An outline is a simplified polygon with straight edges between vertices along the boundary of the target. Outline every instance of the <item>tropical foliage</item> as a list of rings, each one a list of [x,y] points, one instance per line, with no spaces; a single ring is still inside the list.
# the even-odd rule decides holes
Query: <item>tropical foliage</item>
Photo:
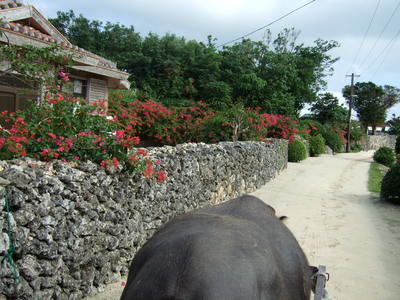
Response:
[[[353,102],[354,108],[358,115],[360,121],[365,129],[366,130],[368,126],[372,126],[373,135],[377,126],[385,122],[387,115],[387,110],[400,101],[400,89],[387,85],[383,86],[379,86],[372,82],[359,82],[354,85],[354,95]],[[346,86],[343,90],[343,94],[345,98],[350,99],[351,86]]]
[[[207,43],[190,40],[171,34],[161,36],[151,33],[144,37],[135,31],[133,27],[127,27],[119,24],[105,23],[95,20],[91,21],[81,15],[76,16],[72,10],[68,12],[59,12],[56,18],[50,20],[72,43],[117,62],[119,68],[126,70],[132,74],[130,78],[133,86],[153,97],[181,99],[202,100],[216,109],[225,109],[234,104],[240,104],[245,107],[260,108],[263,113],[297,116],[306,103],[311,103],[317,99],[317,94],[326,87],[325,79],[332,71],[332,65],[337,59],[330,56],[328,52],[339,45],[335,42],[319,40],[309,47],[296,42],[299,32],[292,29],[285,29],[274,38],[267,31],[265,40],[256,42],[246,39],[231,46],[217,47],[216,40],[209,36]]]
[[[53,159],[68,161],[90,160],[98,163],[105,168],[112,167],[117,168],[121,165],[130,172],[142,172],[145,177],[155,177],[162,182],[166,177],[164,171],[154,169],[152,160],[148,159],[146,150],[134,148],[139,142],[139,137],[130,134],[114,120],[108,120],[105,116],[105,102],[89,103],[85,100],[72,97],[61,87],[69,82],[68,67],[73,64],[71,57],[62,53],[57,47],[39,48],[6,44],[0,44],[0,53],[6,57],[8,68],[2,75],[16,74],[26,82],[31,83],[30,88],[43,90],[42,102],[32,103],[26,110],[14,112],[4,111],[0,113],[0,121],[4,126],[0,126],[0,159],[10,159],[27,156],[46,161]]]

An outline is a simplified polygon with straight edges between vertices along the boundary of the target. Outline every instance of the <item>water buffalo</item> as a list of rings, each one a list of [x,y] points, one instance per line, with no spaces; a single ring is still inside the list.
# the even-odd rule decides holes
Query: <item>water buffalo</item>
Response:
[[[282,300],[286,299],[303,300],[310,299],[312,269],[310,269],[305,255],[293,235],[275,215],[274,209],[256,197],[250,196],[243,196],[213,207],[200,209],[177,217],[162,227],[139,251],[133,260],[121,300],[236,300],[260,300],[265,299]]]

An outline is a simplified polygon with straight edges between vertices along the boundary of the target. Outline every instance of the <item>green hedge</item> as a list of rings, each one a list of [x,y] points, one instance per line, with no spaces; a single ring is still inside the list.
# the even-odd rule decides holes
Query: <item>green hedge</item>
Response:
[[[395,160],[395,154],[392,148],[387,147],[383,146],[385,147],[380,147],[374,154],[373,158],[376,162],[384,165],[390,167],[394,164]]]
[[[290,145],[289,143],[288,152],[288,161],[291,162],[298,162],[307,158],[307,150],[305,145],[301,140],[297,139],[295,139]]]
[[[332,151],[337,153],[339,152],[343,152],[344,148],[344,143],[341,137],[338,132],[331,130],[328,129],[324,131],[323,136],[327,145],[332,149]]]
[[[381,198],[385,200],[386,200],[400,204],[400,163],[398,163],[390,169],[386,174],[382,181],[381,190]]]
[[[398,135],[396,139],[395,150],[396,154],[400,154],[400,135],[399,136]]]
[[[320,133],[318,135],[310,137],[309,141],[310,149],[310,155],[313,156],[318,156],[325,153],[326,149],[325,142],[325,140]]]

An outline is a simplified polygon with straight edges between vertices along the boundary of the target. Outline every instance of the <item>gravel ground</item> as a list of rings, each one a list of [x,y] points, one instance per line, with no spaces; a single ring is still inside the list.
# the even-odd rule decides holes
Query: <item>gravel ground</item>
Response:
[[[306,253],[312,266],[325,265],[332,278],[327,284],[327,289],[332,299],[393,300],[400,299],[400,282],[397,278],[400,274],[400,207],[380,201],[377,195],[371,195],[367,190],[368,172],[373,152],[363,152],[330,156],[326,155],[316,158],[310,158],[299,164],[290,163],[287,169],[277,178],[253,194],[261,198],[276,209],[278,214],[288,216],[287,225],[295,235]]]

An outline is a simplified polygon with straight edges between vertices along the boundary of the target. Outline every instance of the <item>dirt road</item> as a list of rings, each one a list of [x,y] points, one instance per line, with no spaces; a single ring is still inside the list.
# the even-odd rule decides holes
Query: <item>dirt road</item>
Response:
[[[362,152],[353,154],[342,154],[308,159],[299,164],[290,163],[287,169],[277,178],[252,194],[261,198],[276,209],[278,215],[285,215],[289,217],[286,223],[295,235],[305,251],[312,265],[325,264],[332,278],[327,285],[327,289],[333,299],[354,300],[396,300],[400,298],[400,207],[380,202],[378,198],[371,196],[367,189],[368,171],[371,160],[372,152]]]
[[[380,202],[377,197],[372,197],[367,189],[368,171],[371,160],[372,152],[363,152],[354,154],[325,155],[318,158],[310,158],[298,164],[290,163],[287,169],[275,179],[253,194],[261,198],[276,209],[278,215],[285,215],[289,217],[286,224],[293,232],[305,251],[312,265],[324,264],[331,275],[331,279],[326,286],[333,300],[400,300],[400,221],[400,207]],[[117,283],[107,287],[105,293],[87,299],[96,300],[109,300],[118,299],[122,291],[121,284]]]

